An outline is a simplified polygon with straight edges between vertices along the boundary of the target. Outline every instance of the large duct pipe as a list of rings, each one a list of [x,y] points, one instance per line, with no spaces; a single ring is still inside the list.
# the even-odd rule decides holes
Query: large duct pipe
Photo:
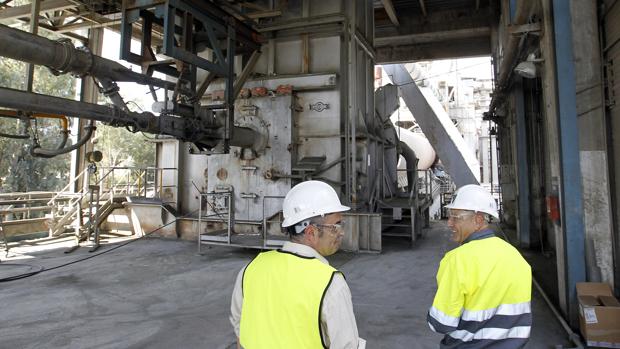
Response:
[[[489,112],[492,114],[497,105],[500,93],[502,91],[506,88],[510,75],[518,57],[519,52],[519,43],[522,37],[509,34],[508,32],[508,39],[503,51],[503,58],[500,64],[500,69],[496,83],[496,89],[489,107]],[[533,12],[536,2],[532,1],[518,1],[514,19],[512,21],[513,26],[526,24],[526,22]]]
[[[211,149],[223,138],[222,129],[213,129],[211,124],[207,123],[203,124],[197,119],[182,118],[169,115],[156,116],[147,112],[139,113],[124,111],[119,108],[82,102],[56,97],[5,88],[0,88],[0,104],[5,107],[20,110],[26,110],[36,112],[53,113],[89,119],[111,124],[115,126],[127,126],[136,131],[141,131],[156,134],[166,134],[187,142],[192,142]],[[256,135],[255,131],[244,127],[235,127],[233,131],[233,138],[229,144],[233,146],[250,147],[254,142]]]
[[[387,124],[384,130],[383,138],[389,146],[384,148],[384,172],[382,181],[387,185],[387,192],[382,193],[384,197],[393,196],[397,196],[398,186],[398,176],[397,172],[398,154],[397,146],[398,142],[398,138],[395,127],[391,124]]]
[[[400,140],[401,153],[406,161],[408,188],[409,191],[413,191],[415,188],[415,181],[419,177],[417,176],[418,160],[415,151],[404,142]]]
[[[406,129],[397,127],[397,131],[399,136],[400,141],[405,143],[413,150],[417,157],[418,161],[417,169],[422,170],[428,169],[435,163],[437,155],[427,138],[422,133],[416,133]]]
[[[130,70],[118,63],[95,55],[86,50],[76,48],[69,41],[55,41],[0,24],[0,56],[6,57],[38,65],[42,65],[59,72],[83,75],[87,74],[99,78],[107,78],[114,81],[128,81],[165,88],[174,89],[174,83],[150,77]]]

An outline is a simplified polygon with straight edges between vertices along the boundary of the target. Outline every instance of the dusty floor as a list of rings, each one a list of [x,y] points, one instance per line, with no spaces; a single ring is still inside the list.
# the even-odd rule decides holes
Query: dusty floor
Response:
[[[235,340],[228,318],[230,295],[237,271],[251,259],[257,251],[218,247],[209,249],[199,256],[194,242],[145,238],[99,256],[61,268],[44,272],[28,278],[0,284],[0,348],[232,348]],[[429,330],[425,321],[426,312],[432,301],[435,286],[434,275],[441,257],[452,246],[447,241],[447,230],[444,223],[433,223],[433,228],[425,231],[425,236],[413,249],[400,240],[385,240],[383,253],[379,255],[339,253],[331,259],[332,263],[344,272],[351,288],[360,335],[368,341],[368,348],[436,348],[440,337]],[[86,246],[70,254],[63,253],[71,241],[55,241],[13,247],[7,255],[1,251],[0,278],[28,271],[28,267],[7,265],[14,263],[51,267],[90,255]],[[533,293],[534,326],[531,340],[527,348],[553,348],[558,344],[567,345],[564,333],[539,294]],[[108,250],[119,243],[115,242],[101,248],[98,252]]]

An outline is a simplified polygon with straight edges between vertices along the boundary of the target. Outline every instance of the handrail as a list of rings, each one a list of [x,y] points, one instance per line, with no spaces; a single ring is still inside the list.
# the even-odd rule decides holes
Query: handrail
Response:
[[[57,193],[47,204],[50,206],[52,206],[59,196],[63,195],[64,193],[68,191],[69,188],[77,182],[79,178],[83,176],[88,170],[88,168],[86,168],[80,173],[71,181],[61,190],[57,192]]]

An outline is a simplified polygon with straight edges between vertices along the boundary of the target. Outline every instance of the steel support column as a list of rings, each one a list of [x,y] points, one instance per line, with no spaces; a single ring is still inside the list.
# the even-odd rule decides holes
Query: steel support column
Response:
[[[31,4],[31,8],[30,33],[36,35],[38,34],[39,22],[40,0],[33,0]],[[27,78],[26,83],[26,89],[28,92],[32,92],[34,80],[34,70],[35,66],[31,63],[26,63],[26,74]]]
[[[523,247],[528,247],[530,244],[530,208],[529,185],[529,171],[527,139],[527,126],[525,120],[525,103],[524,99],[522,79],[518,78],[514,88],[515,104],[516,130],[516,148],[518,197],[517,201],[518,207],[517,228],[519,244]]]
[[[575,284],[586,280],[584,243],[585,237],[583,216],[584,214],[577,123],[576,100],[575,70],[573,54],[573,42],[571,21],[570,2],[563,0],[553,0],[555,50],[557,85],[557,94],[560,161],[560,178],[561,221],[565,243],[565,258],[566,278],[565,283],[567,291],[568,316],[572,325],[577,325],[578,309]]]
[[[76,151],[71,152],[71,173],[70,182],[74,183],[74,187],[69,190],[76,192],[85,189],[88,185],[83,177],[80,181],[75,182],[75,177],[85,170],[88,165],[85,156],[86,153],[93,150],[93,143],[88,142]],[[99,94],[98,89],[93,79],[81,79],[79,101],[90,103],[97,103]],[[91,53],[98,56],[102,54],[104,35],[104,28],[95,28],[89,30],[88,37],[88,47]],[[84,129],[91,120],[85,119],[75,118],[72,129],[72,133],[76,135],[75,141],[79,139],[83,136]]]

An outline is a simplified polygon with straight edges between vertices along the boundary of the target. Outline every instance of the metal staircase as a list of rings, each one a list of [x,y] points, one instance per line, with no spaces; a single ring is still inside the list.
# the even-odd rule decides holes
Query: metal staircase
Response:
[[[430,170],[418,170],[414,177],[415,179],[413,188],[401,194],[406,194],[406,196],[396,196],[384,198],[378,202],[378,207],[382,214],[382,236],[397,237],[407,238],[412,244],[421,236],[423,226],[428,226],[430,217],[429,212],[429,208],[433,202],[434,198],[439,196],[439,188],[433,185],[433,180]]]
[[[98,228],[102,221],[113,211],[118,208],[122,208],[126,195],[131,194],[126,191],[121,190],[122,195],[116,194],[120,190],[114,186],[105,186],[104,182],[115,169],[110,169],[99,178],[96,177],[96,167],[89,166],[47,203],[52,208],[49,223],[49,236],[58,236],[73,230],[80,241],[95,233],[95,241],[98,241]],[[83,187],[79,192],[71,192],[67,191],[82,178],[86,181],[95,183]]]
[[[163,170],[177,171],[173,168],[161,168],[113,167],[107,168],[99,167],[105,171],[99,177],[97,165],[91,164],[60,191],[47,202],[52,211],[48,216],[49,235],[53,237],[68,233],[73,232],[79,242],[91,238],[94,243],[94,249],[98,248],[99,236],[99,227],[114,210],[123,207],[128,197],[160,198],[163,190],[169,187],[162,184]],[[170,202],[163,202],[158,203],[176,216],[176,211]],[[71,192],[70,189],[80,182],[86,183],[79,192]]]

